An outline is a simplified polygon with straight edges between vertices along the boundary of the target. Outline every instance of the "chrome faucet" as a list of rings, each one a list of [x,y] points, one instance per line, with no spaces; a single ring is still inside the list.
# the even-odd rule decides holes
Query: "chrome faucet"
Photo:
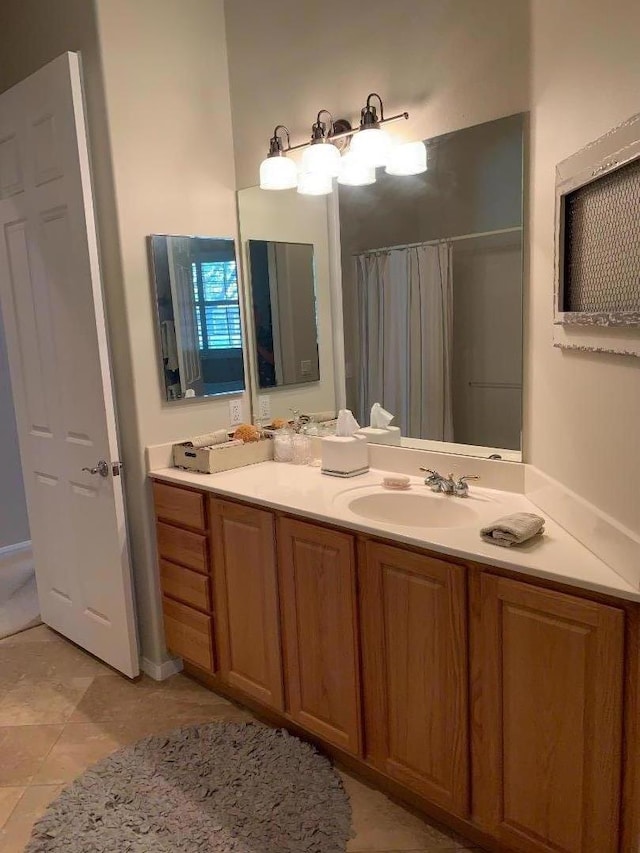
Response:
[[[427,475],[424,482],[432,491],[459,497],[466,497],[469,492],[468,480],[480,480],[479,476],[471,475],[464,475],[455,480],[451,472],[446,478],[433,469],[420,468],[420,471],[425,472]]]

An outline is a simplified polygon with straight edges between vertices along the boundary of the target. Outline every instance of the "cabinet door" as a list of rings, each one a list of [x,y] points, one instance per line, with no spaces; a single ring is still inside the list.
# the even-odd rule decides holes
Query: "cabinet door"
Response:
[[[456,814],[465,815],[468,810],[469,767],[468,752],[468,687],[466,595],[466,568],[397,548],[369,542],[362,547],[359,575],[367,759],[381,770],[431,801]]]
[[[479,582],[479,601],[474,603],[478,621],[474,659],[480,708],[478,729],[474,733],[474,815],[502,844],[527,853],[613,853],[618,850],[621,764],[621,736],[624,614],[622,610],[484,573]]]
[[[273,513],[212,498],[210,502],[210,519],[213,550],[214,606],[219,663],[219,676],[230,684],[267,705],[279,710],[283,709],[282,674],[277,579]]]
[[[361,735],[354,538],[347,534],[288,519],[280,519],[278,531],[286,677],[289,713],[296,722],[325,739],[355,754],[360,753]]]

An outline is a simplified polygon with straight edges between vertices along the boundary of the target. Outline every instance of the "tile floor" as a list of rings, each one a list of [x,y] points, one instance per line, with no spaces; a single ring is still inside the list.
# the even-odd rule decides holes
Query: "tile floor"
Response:
[[[160,684],[145,677],[136,683],[131,683],[43,626],[0,641],[0,853],[21,853],[28,841],[32,825],[64,786],[89,766],[120,747],[142,737],[182,725],[215,720],[250,720],[252,715],[180,674]],[[437,853],[474,849],[423,821],[348,774],[342,774],[352,803],[354,834],[347,851],[373,851],[377,853]]]

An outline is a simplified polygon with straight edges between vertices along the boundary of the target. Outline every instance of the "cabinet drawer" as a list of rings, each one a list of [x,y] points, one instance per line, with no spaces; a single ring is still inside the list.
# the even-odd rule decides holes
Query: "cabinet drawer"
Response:
[[[204,495],[200,493],[178,488],[159,482],[153,482],[153,489],[154,502],[156,515],[158,519],[200,530],[206,530],[206,519]]]
[[[163,609],[166,644],[169,651],[211,672],[214,672],[214,665],[212,621],[211,617],[169,599],[163,597]]]
[[[161,558],[160,563],[160,571],[161,585],[163,593],[171,598],[205,611],[211,611],[210,579],[206,576],[189,570]]]
[[[160,557],[206,574],[208,570],[207,549],[207,540],[206,536],[172,526],[158,521],[157,526],[157,534],[158,548]]]

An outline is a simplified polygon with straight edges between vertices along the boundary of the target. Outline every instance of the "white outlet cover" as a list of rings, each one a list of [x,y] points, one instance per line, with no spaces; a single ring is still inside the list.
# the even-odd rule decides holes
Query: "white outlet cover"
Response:
[[[301,360],[301,372],[302,376],[311,374],[311,360]]]
[[[262,419],[267,419],[271,417],[270,399],[269,395],[259,395],[258,400],[259,417]]]
[[[235,426],[243,422],[243,404],[241,398],[237,398],[229,401],[230,424]]]

